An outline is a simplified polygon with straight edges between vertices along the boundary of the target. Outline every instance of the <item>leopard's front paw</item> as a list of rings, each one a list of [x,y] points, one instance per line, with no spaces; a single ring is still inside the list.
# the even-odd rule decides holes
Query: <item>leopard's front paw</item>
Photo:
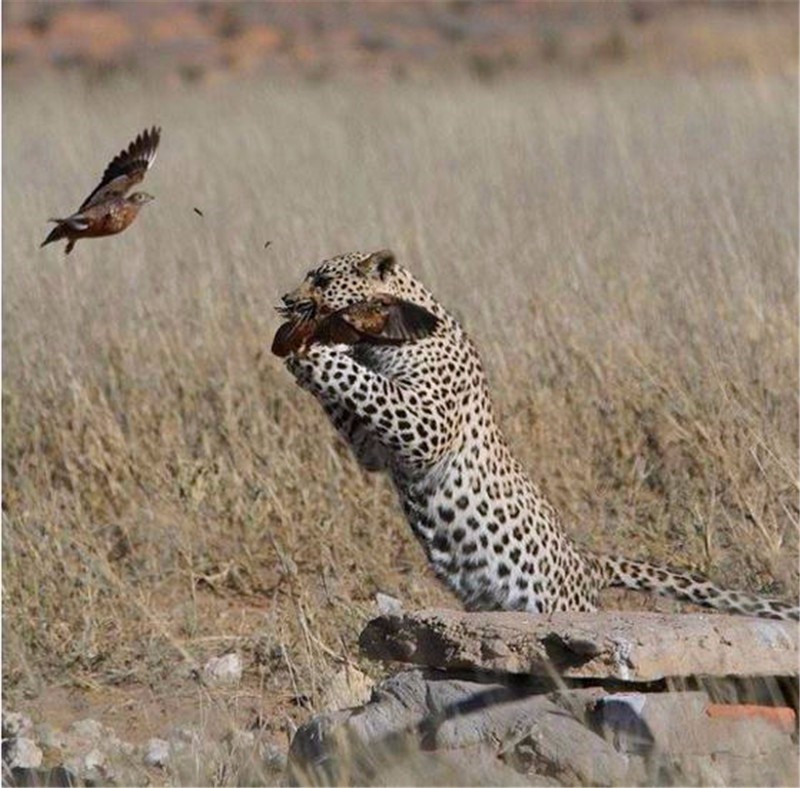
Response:
[[[320,390],[324,373],[332,367],[334,362],[342,356],[348,354],[349,347],[342,345],[314,345],[303,348],[300,352],[294,353],[287,357],[285,362],[287,368],[301,387],[314,392]]]
[[[288,371],[292,374],[296,381],[301,386],[310,379],[311,371],[309,365],[305,364],[305,355],[293,354],[285,358],[285,365]]]

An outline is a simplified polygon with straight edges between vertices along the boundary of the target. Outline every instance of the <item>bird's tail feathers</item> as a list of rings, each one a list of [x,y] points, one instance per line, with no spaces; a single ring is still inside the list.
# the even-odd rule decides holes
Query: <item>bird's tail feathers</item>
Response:
[[[40,248],[48,244],[64,238],[67,235],[65,223],[61,222],[54,228],[51,231],[40,245]]]
[[[89,222],[84,217],[79,214],[74,215],[63,219],[59,218],[51,218],[47,220],[57,224],[42,243],[39,248],[68,236],[68,230],[81,231],[89,228]]]

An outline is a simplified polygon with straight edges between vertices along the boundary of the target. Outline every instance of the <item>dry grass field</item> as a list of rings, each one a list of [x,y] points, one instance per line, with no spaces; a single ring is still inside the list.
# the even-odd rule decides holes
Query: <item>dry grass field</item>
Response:
[[[124,727],[128,737],[157,735],[165,720],[202,723],[220,710],[239,721],[262,711],[278,741],[320,704],[321,690],[348,659],[375,676],[378,667],[360,663],[355,642],[380,590],[400,597],[407,606],[458,605],[433,579],[384,479],[364,474],[334,437],[321,412],[269,352],[277,299],[318,260],[346,250],[390,247],[460,316],[482,349],[504,425],[520,458],[561,511],[571,535],[585,545],[699,570],[723,584],[765,593],[798,594],[797,84],[788,78],[727,75],[652,77],[618,74],[604,78],[376,85],[365,82],[254,81],[181,91],[119,80],[89,85],[76,79],[5,86],[3,200],[3,682],[7,703],[59,721],[90,713]],[[56,245],[39,250],[48,219],[78,205],[110,159],[137,131],[155,122],[164,127],[162,148],[144,187],[158,197],[120,237],[80,242],[68,259]],[[193,667],[232,648],[245,656],[245,680],[239,691],[211,699],[187,678]],[[631,595],[607,603],[650,608],[654,601]]]

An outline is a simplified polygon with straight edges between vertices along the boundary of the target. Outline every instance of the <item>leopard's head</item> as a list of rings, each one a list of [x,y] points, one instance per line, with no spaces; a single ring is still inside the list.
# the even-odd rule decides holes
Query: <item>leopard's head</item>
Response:
[[[404,268],[398,264],[393,253],[387,249],[371,253],[353,252],[325,260],[308,272],[300,286],[282,297],[282,303],[278,307],[279,313],[288,320],[312,320],[381,294],[386,294],[402,298],[425,307],[436,313],[441,309],[427,289]]]

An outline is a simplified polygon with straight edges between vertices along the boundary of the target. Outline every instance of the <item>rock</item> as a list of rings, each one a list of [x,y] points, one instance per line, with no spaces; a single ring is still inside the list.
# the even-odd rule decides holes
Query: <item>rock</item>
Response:
[[[46,749],[59,750],[64,749],[66,742],[65,734],[48,723],[40,723],[35,728],[35,738],[42,747]]]
[[[686,744],[696,735],[696,721],[705,722],[705,711],[710,702],[706,692],[684,692],[647,694],[639,692],[623,692],[603,695],[587,705],[586,709],[588,722],[594,729],[604,733],[618,751],[629,754],[648,754],[656,748],[664,753],[681,752]]]
[[[205,665],[203,669],[203,677],[211,684],[223,685],[226,684],[234,684],[240,681],[243,671],[242,659],[238,653],[230,653],[223,656],[211,658]]]
[[[153,767],[164,768],[169,761],[170,753],[170,743],[160,738],[150,738],[145,746],[145,750],[143,758],[145,765]]]
[[[88,785],[105,785],[113,782],[115,776],[115,771],[107,763],[106,754],[97,748],[93,748],[82,757],[79,774]]]
[[[611,736],[615,747],[623,753],[642,754],[656,748],[663,753],[677,754],[710,755],[729,750],[741,757],[757,756],[791,747],[796,717],[794,710],[787,707],[759,707],[732,705],[723,707],[733,712],[737,709],[745,709],[751,713],[719,713],[719,704],[712,704],[705,692],[626,693],[605,694],[588,703],[586,709],[588,722],[595,729]],[[760,708],[773,714],[759,715],[751,711]]]
[[[74,773],[60,765],[51,769],[45,768],[29,768],[15,767],[11,769],[9,773],[4,772],[3,779],[3,785],[12,788],[26,786],[46,786],[54,788],[69,787],[78,785],[78,780]]]
[[[16,712],[8,712],[2,714],[2,738],[6,739],[20,736],[24,737],[29,735],[33,728],[32,720],[26,715]]]
[[[746,676],[795,676],[798,659],[798,627],[788,622],[734,616],[703,614],[676,615],[632,612],[558,613],[546,616],[510,612],[472,613],[449,610],[433,610],[384,616],[371,620],[360,636],[361,651],[369,657],[454,670],[472,669],[548,676],[555,671],[564,677],[612,679],[628,682],[648,682],[667,677],[702,675]]]
[[[106,757],[99,749],[95,748],[84,756],[84,767],[87,772],[91,772],[101,770],[105,767],[106,761]]]
[[[354,666],[347,664],[340,669],[326,685],[322,692],[320,704],[323,710],[330,711],[362,705],[368,702],[375,682]]]
[[[42,750],[37,746],[33,740],[22,736],[16,736],[4,742],[3,751],[3,759],[7,766],[11,768],[34,769],[42,765],[43,755]]]
[[[535,719],[528,718],[524,726],[527,730],[514,741],[501,750],[502,759],[520,773],[542,773],[552,776],[562,785],[629,785],[629,763],[627,758],[615,750],[609,743],[551,702]]]
[[[3,739],[3,757],[14,776],[15,784],[67,785],[74,784],[98,785],[112,783],[130,765],[130,757],[134,750],[133,746],[118,739],[111,730],[92,719],[76,720],[65,733],[44,722],[32,727],[29,719],[7,714],[4,720],[5,732],[26,731],[30,736],[11,735]],[[60,765],[54,769],[41,768],[43,763]]]
[[[134,750],[133,746],[117,738],[113,730],[104,726],[96,720],[89,718],[75,721],[64,734],[45,727],[43,742],[47,740],[63,759],[63,764],[75,777],[78,782],[95,785],[107,784],[116,780],[121,773],[127,769]]]
[[[396,760],[381,771],[377,785],[436,786],[556,786],[561,785],[554,779],[538,775],[522,775],[505,765],[495,753],[481,748],[453,751],[432,751],[418,750],[404,754],[404,758]]]
[[[260,754],[262,763],[267,770],[271,772],[278,772],[282,773],[285,771],[288,761],[286,752],[270,742],[264,742],[261,746]]]
[[[450,773],[443,783],[487,784],[507,782],[510,762],[520,771],[564,774],[570,780],[592,774],[608,780],[624,780],[628,762],[601,737],[584,726],[545,695],[535,694],[532,687],[518,687],[452,678],[433,671],[410,670],[389,678],[375,688],[371,701],[359,709],[321,714],[299,729],[291,744],[289,761],[290,777],[297,782],[324,782],[369,783],[397,770],[399,782],[411,784],[430,784],[431,775],[424,771],[419,773],[396,766],[399,758],[405,764],[418,757],[419,751],[459,752],[461,766],[469,762],[468,751],[477,763],[494,763],[493,778],[469,768]],[[534,754],[521,765],[523,758],[513,758],[517,746]],[[459,765],[459,758],[450,759],[451,766]],[[499,742],[506,742],[506,750],[499,750]]]
[[[287,775],[291,784],[462,784],[613,785],[662,783],[695,785],[798,784],[797,745],[793,738],[796,716],[790,707],[725,706],[711,703],[706,692],[611,692],[601,686],[552,689],[552,684],[534,678],[527,681],[480,680],[474,675],[412,669],[388,678],[375,686],[369,702],[359,708],[324,712],[299,728],[291,743]]]
[[[705,692],[671,692],[667,693],[627,693],[609,694],[587,704],[587,719],[594,729],[604,733],[622,754],[644,756],[650,770],[678,775],[685,784],[775,784],[798,785],[798,750],[793,738],[796,718],[794,710],[787,707],[756,707],[731,704],[724,707],[711,703]]]
[[[5,765],[9,768],[16,768],[26,770],[35,769],[41,765],[43,757],[42,751],[31,737],[33,733],[33,723],[28,716],[15,712],[7,712],[2,715],[2,758]]]
[[[381,615],[397,615],[401,614],[403,610],[403,606],[400,600],[390,595],[379,592],[378,591],[375,596],[375,601],[378,612]]]

